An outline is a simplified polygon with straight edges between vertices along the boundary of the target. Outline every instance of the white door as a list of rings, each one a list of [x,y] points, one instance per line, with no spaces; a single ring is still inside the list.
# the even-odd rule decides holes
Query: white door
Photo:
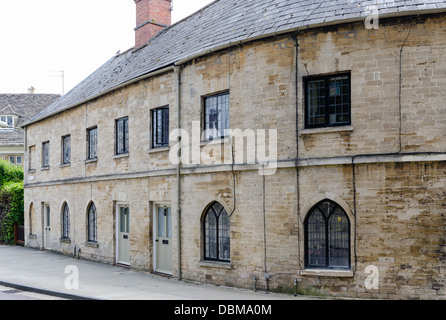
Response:
[[[168,274],[172,274],[172,240],[171,242],[172,234],[172,221],[171,208],[165,206],[163,207],[157,207],[157,235],[155,240],[156,250],[156,266],[155,271]]]
[[[50,250],[51,248],[51,221],[50,216],[51,218],[50,206],[49,204],[45,204],[44,207],[44,240],[43,238],[44,244],[44,249]]]
[[[118,240],[118,247],[117,262],[121,264],[130,265],[130,228],[129,230],[130,224],[130,218],[129,207],[121,204],[118,208],[118,221],[117,226],[118,230],[117,234]]]

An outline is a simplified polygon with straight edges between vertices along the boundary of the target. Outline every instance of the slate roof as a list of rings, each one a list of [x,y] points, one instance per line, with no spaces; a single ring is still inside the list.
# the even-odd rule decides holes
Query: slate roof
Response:
[[[327,25],[363,20],[369,14],[366,10],[367,6],[374,5],[378,6],[380,18],[395,16],[440,12],[446,11],[446,0],[324,0],[217,0],[188,17],[165,29],[149,41],[147,45],[141,49],[135,51],[131,49],[119,55],[113,57],[81,83],[45,110],[31,119],[27,125],[81,104],[142,76],[189,58],[208,53],[222,47],[259,38],[296,30]]]
[[[24,130],[20,127],[28,120],[49,106],[62,96],[59,95],[51,94],[0,94],[0,115],[12,115],[20,117],[12,130],[0,130],[0,147],[5,146],[19,146],[24,145]]]

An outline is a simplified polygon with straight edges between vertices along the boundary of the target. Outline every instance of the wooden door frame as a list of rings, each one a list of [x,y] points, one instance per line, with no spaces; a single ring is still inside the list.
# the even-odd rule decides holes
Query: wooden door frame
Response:
[[[46,227],[47,221],[46,212],[46,208],[49,207],[50,209],[50,228],[51,226],[51,206],[49,202],[42,202],[42,249],[45,250],[51,250],[51,248],[48,248],[47,245],[48,240],[47,236]]]
[[[129,215],[130,213],[130,204],[127,202],[116,202],[115,205],[115,222],[116,220],[115,227],[115,250],[116,254],[115,257],[115,264],[126,265],[130,266],[130,247],[129,250],[129,259],[128,264],[122,263],[124,262],[119,262],[119,237],[120,221],[119,217],[120,213],[119,207],[128,207],[129,209]],[[129,234],[131,233],[130,227],[129,229]],[[131,218],[129,216],[129,222]]]
[[[170,202],[154,202],[153,205],[152,209],[153,219],[153,229],[152,231],[153,233],[152,248],[153,272],[159,272],[161,271],[157,271],[157,247],[156,242],[158,235],[158,208],[166,206],[166,207],[171,209],[172,210],[172,206]],[[173,235],[173,216],[171,216],[171,222],[172,234]],[[172,269],[168,274],[172,275],[173,274],[173,270]],[[165,269],[163,273],[167,273]],[[172,241],[173,237],[172,235],[171,241]]]

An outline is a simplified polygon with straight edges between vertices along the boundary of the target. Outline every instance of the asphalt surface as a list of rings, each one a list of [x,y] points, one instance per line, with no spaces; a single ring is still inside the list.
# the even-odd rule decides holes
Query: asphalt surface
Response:
[[[21,291],[14,293],[0,294],[0,299],[7,297],[11,298],[19,298],[25,291],[65,299],[82,300],[86,299],[99,300],[218,300],[314,300],[318,298],[261,292],[209,285],[205,285],[190,283],[147,273],[134,271],[130,269],[81,259],[77,259],[59,254],[22,247],[0,246],[0,285]],[[26,295],[22,298],[36,298],[40,296],[30,296]]]
[[[67,300],[60,297],[49,295],[42,294],[34,292],[20,290],[9,287],[4,286],[0,286],[0,301],[8,301],[12,300],[27,301],[31,300],[35,301],[56,300]]]

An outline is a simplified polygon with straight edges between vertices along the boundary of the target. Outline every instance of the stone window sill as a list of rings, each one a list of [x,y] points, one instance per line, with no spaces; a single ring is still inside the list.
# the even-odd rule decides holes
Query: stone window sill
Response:
[[[339,270],[319,269],[306,269],[300,271],[300,274],[306,276],[313,276],[334,277],[346,277],[346,278],[354,276],[354,272],[351,270]]]
[[[47,167],[43,167],[39,170],[44,171],[50,170],[50,168],[48,165]]]
[[[87,247],[98,248],[99,246],[100,245],[96,242],[86,242],[85,245]]]
[[[30,241],[32,239],[37,239],[37,235],[31,234],[29,236]]]
[[[169,151],[170,149],[170,147],[166,146],[168,147],[163,147],[153,148],[148,151],[149,154],[153,153],[164,152]]]
[[[98,158],[95,158],[91,159],[86,159],[84,162],[85,164],[90,163],[94,163],[98,162]]]
[[[227,262],[210,261],[206,260],[202,260],[198,262],[198,265],[202,267],[218,268],[225,269],[232,269],[232,264]]]
[[[354,128],[353,127],[352,125],[347,125],[349,126],[328,127],[317,128],[305,129],[301,129],[300,133],[301,135],[318,134],[327,133],[346,132],[352,132]]]
[[[35,173],[36,171],[36,169],[30,169],[29,168],[28,173]]]
[[[114,159],[128,158],[129,157],[129,153],[124,153],[126,154],[122,154],[114,155],[113,158]]]
[[[204,140],[200,141],[200,146],[215,145],[230,143],[230,138],[228,137],[225,137],[221,138],[215,138],[212,140]]]
[[[71,167],[71,163],[68,163],[64,164],[60,164],[59,168],[60,167],[61,168],[67,167]]]
[[[70,244],[71,243],[71,239],[67,238],[61,238],[60,241],[62,243]]]

